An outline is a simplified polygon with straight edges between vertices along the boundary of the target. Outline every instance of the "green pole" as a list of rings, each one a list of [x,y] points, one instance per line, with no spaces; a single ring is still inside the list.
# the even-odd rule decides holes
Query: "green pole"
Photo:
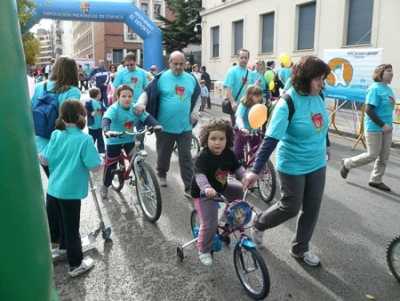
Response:
[[[0,164],[1,168],[0,191],[0,249],[0,300],[4,301],[27,300],[51,300],[52,282],[52,267],[49,236],[43,192],[34,137],[32,116],[28,93],[25,62],[18,18],[16,0],[8,0],[1,3],[0,16],[1,23],[0,30],[0,103],[1,116],[0,123]]]

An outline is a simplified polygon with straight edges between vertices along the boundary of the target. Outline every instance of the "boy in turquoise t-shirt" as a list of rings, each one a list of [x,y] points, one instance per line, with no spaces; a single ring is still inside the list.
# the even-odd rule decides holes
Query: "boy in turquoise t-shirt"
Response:
[[[95,87],[90,89],[89,92],[90,100],[85,103],[85,108],[87,112],[87,123],[90,135],[91,135],[95,144],[97,140],[97,150],[101,157],[105,157],[105,148],[102,130],[101,122],[103,115],[106,110],[101,100],[101,90]]]
[[[106,142],[106,161],[103,174],[103,183],[100,189],[101,198],[106,198],[108,193],[108,188],[111,184],[113,177],[111,171],[116,168],[122,148],[124,148],[126,154],[129,154],[135,145],[135,140],[134,136],[124,135],[120,137],[117,136],[125,131],[129,132],[133,132],[134,127],[137,127],[139,121],[158,130],[162,130],[162,128],[159,124],[156,119],[147,113],[143,112],[140,116],[135,114],[134,110],[133,97],[134,92],[131,86],[127,84],[122,84],[116,90],[116,102],[108,108],[102,120],[102,128],[107,139]]]

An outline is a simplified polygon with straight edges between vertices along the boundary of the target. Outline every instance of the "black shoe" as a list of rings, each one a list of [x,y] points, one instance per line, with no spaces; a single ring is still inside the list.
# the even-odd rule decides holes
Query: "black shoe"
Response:
[[[385,191],[391,191],[391,188],[386,185],[383,183],[377,183],[369,182],[369,186]]]

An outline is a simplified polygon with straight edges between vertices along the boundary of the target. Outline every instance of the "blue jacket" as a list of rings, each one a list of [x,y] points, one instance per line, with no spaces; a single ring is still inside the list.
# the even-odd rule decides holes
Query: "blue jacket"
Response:
[[[148,100],[146,108],[146,111],[151,115],[157,119],[158,119],[159,92],[157,86],[158,81],[162,75],[166,70],[156,75],[154,78],[146,88],[145,91],[147,94]],[[195,106],[201,91],[200,85],[198,83],[196,79],[196,86],[194,90],[193,94],[191,98],[191,107],[190,112],[192,112]]]
[[[90,126],[94,124],[94,116],[91,115],[91,114],[93,111],[93,107],[91,101],[92,100],[89,100],[85,102],[85,105],[84,105],[87,112],[87,126]],[[101,107],[104,115],[104,112],[107,110],[103,104],[104,103],[101,103]]]
[[[109,70],[104,67],[96,67],[98,68],[94,68],[90,73],[88,77],[88,81],[89,80],[95,75],[96,85],[99,88],[105,87],[104,84],[105,83],[109,84],[110,79]]]

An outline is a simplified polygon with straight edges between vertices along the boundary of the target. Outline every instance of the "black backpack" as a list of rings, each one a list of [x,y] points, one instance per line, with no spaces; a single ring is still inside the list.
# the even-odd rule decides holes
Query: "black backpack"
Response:
[[[58,99],[59,93],[54,93],[47,91],[47,81],[43,88],[43,94],[37,99],[32,108],[34,125],[36,135],[45,138],[50,139],[51,135],[55,128],[55,122],[59,115],[59,106]]]

